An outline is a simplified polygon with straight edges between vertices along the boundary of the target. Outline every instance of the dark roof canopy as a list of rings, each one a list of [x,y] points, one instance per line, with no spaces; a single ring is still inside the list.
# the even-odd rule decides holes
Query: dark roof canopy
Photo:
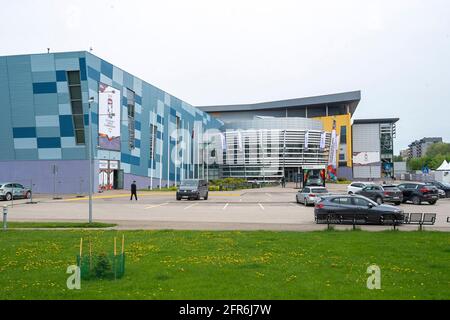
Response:
[[[266,102],[250,104],[228,105],[202,106],[195,106],[205,112],[219,112],[242,111],[253,111],[267,109],[288,108],[292,108],[306,106],[310,107],[319,106],[323,106],[329,104],[346,104],[350,105],[350,112],[353,114],[361,98],[361,91],[351,91],[353,92],[348,92],[333,94],[318,96],[291,99]]]
[[[353,122],[353,124],[366,124],[383,123],[395,123],[399,121],[401,119],[397,118],[381,118],[377,119],[355,119]]]

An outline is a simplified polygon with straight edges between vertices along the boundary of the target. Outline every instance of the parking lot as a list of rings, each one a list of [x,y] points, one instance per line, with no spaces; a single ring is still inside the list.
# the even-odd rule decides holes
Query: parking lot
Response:
[[[316,225],[314,221],[314,208],[297,204],[295,200],[296,190],[292,185],[286,188],[276,187],[257,189],[233,191],[211,192],[208,200],[192,201],[176,201],[174,192],[138,192],[139,201],[130,201],[128,191],[113,191],[94,195],[93,216],[95,221],[117,223],[119,229],[185,229],[208,230],[289,230],[307,231],[325,229],[325,225]],[[0,205],[9,205],[8,220],[13,221],[86,221],[88,217],[88,203],[87,198],[79,198],[74,195],[65,196],[60,200],[53,200],[51,195],[35,195],[36,204],[26,204],[27,200],[17,200],[12,207],[10,202],[3,201]],[[420,205],[404,204],[400,206],[405,212],[426,212],[437,213],[436,225],[425,228],[430,230],[450,231],[450,224],[445,221],[450,214],[450,199],[440,199],[436,205],[424,204]],[[345,193],[346,185],[329,185],[328,189],[334,193]],[[362,229],[373,230],[382,230],[392,228],[387,226],[363,226]],[[401,226],[405,230],[416,230],[417,226]],[[352,228],[350,226],[339,226],[338,229]]]

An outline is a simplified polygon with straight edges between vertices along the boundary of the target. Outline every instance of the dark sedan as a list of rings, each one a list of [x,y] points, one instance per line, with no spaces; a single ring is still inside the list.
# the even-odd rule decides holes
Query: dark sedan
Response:
[[[342,224],[351,223],[355,220],[363,224],[384,224],[388,221],[396,221],[396,223],[402,223],[404,220],[404,214],[402,210],[390,205],[379,204],[363,196],[355,195],[336,195],[325,197],[315,205],[314,213],[316,222],[326,220],[337,221]]]
[[[384,186],[376,185],[368,185],[361,190],[355,192],[355,193],[366,197],[380,204],[386,202],[390,202],[396,205],[400,205],[403,200],[403,192],[394,185],[382,185]]]
[[[450,198],[450,184],[442,182],[434,181],[433,181],[425,183],[428,185],[432,185],[441,190],[444,191],[445,195],[446,198]]]

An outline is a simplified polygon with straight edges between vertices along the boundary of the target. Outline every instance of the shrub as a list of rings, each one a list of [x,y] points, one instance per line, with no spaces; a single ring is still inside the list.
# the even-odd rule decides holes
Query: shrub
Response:
[[[102,253],[98,255],[96,263],[94,267],[94,272],[97,278],[104,278],[110,275],[111,273],[112,268],[108,257],[105,253]]]

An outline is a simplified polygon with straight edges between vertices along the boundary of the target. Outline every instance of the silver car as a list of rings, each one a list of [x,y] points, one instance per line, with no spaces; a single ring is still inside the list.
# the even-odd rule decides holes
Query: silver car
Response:
[[[0,183],[0,198],[4,200],[10,201],[14,198],[15,199],[30,199],[31,197],[31,190],[18,183],[6,182],[8,183]]]
[[[321,199],[321,197],[325,196],[330,195],[329,191],[324,187],[304,187],[303,189],[299,191],[296,195],[296,199],[297,203],[301,203],[305,205],[306,206],[312,204],[314,204]]]

